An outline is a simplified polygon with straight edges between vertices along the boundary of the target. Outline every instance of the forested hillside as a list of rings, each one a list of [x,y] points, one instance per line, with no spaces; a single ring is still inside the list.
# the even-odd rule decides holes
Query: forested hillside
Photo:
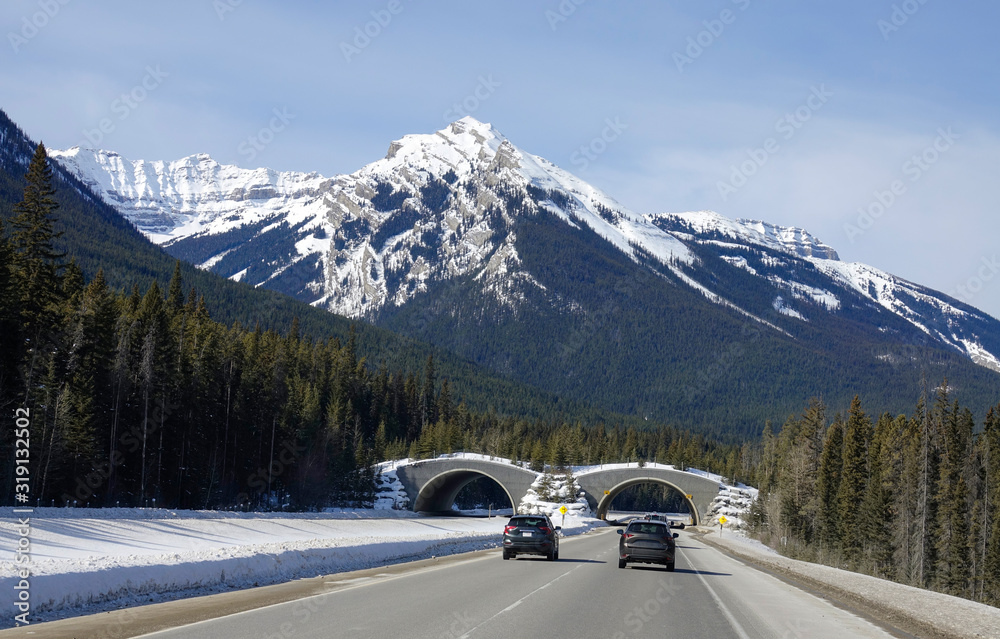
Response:
[[[347,339],[307,337],[296,319],[282,332],[213,320],[203,292],[185,283],[180,262],[163,288],[154,278],[148,287],[133,286],[128,294],[111,289],[101,269],[89,281],[76,265],[54,247],[62,228],[54,222],[60,202],[43,146],[37,146],[21,201],[14,208],[8,229],[0,230],[0,305],[3,347],[0,359],[0,397],[7,415],[18,405],[30,412],[31,503],[157,505],[182,508],[316,508],[340,504],[369,504],[373,498],[373,462],[388,458],[430,455],[464,449],[531,461],[535,466],[668,457],[678,462],[739,469],[738,450],[664,427],[639,430],[634,427],[570,424],[559,419],[529,420],[470,410],[430,354],[419,368],[370,367],[359,356],[357,334],[350,330]],[[15,495],[14,429],[3,429],[4,495]]]
[[[205,305],[212,318],[226,326],[237,322],[246,327],[286,332],[296,317],[302,334],[319,338],[336,337],[345,343],[353,324],[359,356],[372,366],[383,364],[397,369],[420,370],[429,355],[434,355],[439,372],[451,379],[471,408],[506,415],[550,417],[561,415],[590,422],[616,418],[607,411],[596,411],[585,403],[562,398],[493,373],[447,351],[363,322],[354,323],[340,316],[307,305],[264,287],[256,288],[200,270],[182,261],[179,268],[187,287],[194,286],[205,299]],[[109,289],[129,293],[136,284],[144,292],[154,280],[165,286],[173,274],[177,260],[149,241],[112,208],[99,200],[79,181],[51,160],[53,197],[60,205],[49,213],[58,234],[51,240],[55,251],[66,254],[66,261],[74,261],[88,281],[101,269]],[[14,205],[22,200],[25,173],[36,146],[0,109],[0,223],[10,221]]]
[[[827,406],[814,399],[801,415],[790,417],[776,436],[767,424],[762,442],[727,445],[669,427],[571,422],[561,418],[525,419],[470,409],[430,355],[419,368],[371,367],[359,357],[357,334],[349,329],[347,339],[308,337],[294,319],[284,331],[221,323],[212,318],[203,293],[187,285],[179,262],[169,282],[116,292],[100,269],[91,279],[56,248],[58,196],[41,144],[27,173],[26,187],[0,232],[0,401],[8,418],[20,406],[18,429],[4,427],[0,443],[5,503],[24,493],[23,504],[156,505],[179,508],[315,509],[333,505],[370,505],[375,498],[374,462],[407,456],[423,458],[460,449],[527,461],[536,469],[619,461],[656,461],[711,470],[762,489],[749,518],[753,531],[790,554],[990,603],[1000,604],[1000,404],[981,421],[951,397],[947,380],[919,400],[911,416],[884,413],[873,422],[856,396],[846,417],[827,418]],[[14,437],[29,440],[30,491],[17,490],[21,454],[15,453]]]
[[[761,494],[752,511],[751,528],[765,540],[792,557],[821,562],[1000,606],[1000,403],[978,424],[969,410],[950,398],[947,380],[908,416],[883,413],[873,420],[856,397],[845,419],[839,412],[829,421],[824,404],[814,399],[801,415],[790,418],[776,436],[767,430],[756,475]]]

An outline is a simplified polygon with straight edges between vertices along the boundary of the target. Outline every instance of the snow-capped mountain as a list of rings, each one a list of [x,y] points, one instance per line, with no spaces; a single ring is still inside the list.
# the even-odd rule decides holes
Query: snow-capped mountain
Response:
[[[933,342],[965,355],[980,364],[1000,371],[1000,322],[949,297],[864,264],[841,262],[835,250],[804,230],[749,220],[732,220],[711,211],[643,215],[629,210],[606,194],[542,158],[521,150],[490,125],[467,116],[435,134],[409,135],[391,144],[385,157],[351,174],[332,177],[221,165],[203,154],[172,162],[131,161],[108,151],[75,148],[50,154],[129,218],[141,231],[175,255],[232,278],[281,290],[343,315],[375,319],[388,315],[440,284],[466,277],[505,308],[518,312],[530,297],[563,312],[573,313],[582,302],[550,288],[522,263],[519,220],[549,215],[570,230],[592,233],[637,265],[698,293],[708,300],[785,336],[797,335],[796,324],[812,324],[825,315],[856,316],[860,307],[876,308],[902,319]],[[730,272],[736,269],[766,283],[767,300],[758,292],[749,297]],[[885,325],[883,312],[867,319],[905,343],[922,341]]]
[[[693,257],[683,242],[657,228],[648,218],[630,212],[606,195],[541,158],[521,151],[489,125],[466,117],[434,135],[410,135],[392,143],[386,157],[350,175],[324,178],[315,174],[280,173],[264,169],[250,170],[220,165],[204,154],[169,163],[126,160],[116,153],[76,148],[50,153],[156,242],[217,272],[258,285],[280,280],[291,267],[305,268],[318,277],[293,284],[294,294],[314,293],[309,301],[350,317],[370,316],[386,305],[401,305],[426,288],[428,281],[482,270],[478,277],[506,303],[514,303],[519,286],[534,284],[517,266],[516,234],[506,232],[519,212],[503,205],[510,194],[520,199],[524,207],[548,210],[572,226],[587,225],[628,255],[644,250],[664,262],[693,263]],[[261,261],[240,256],[252,236],[260,244],[271,244]]]

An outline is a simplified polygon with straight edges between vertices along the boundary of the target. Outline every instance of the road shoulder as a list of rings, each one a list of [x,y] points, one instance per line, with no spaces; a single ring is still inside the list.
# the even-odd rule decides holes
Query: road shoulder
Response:
[[[713,530],[691,529],[700,541],[748,564],[811,591],[852,612],[859,613],[889,630],[910,635],[937,639],[1000,638],[1000,609],[944,594],[925,590],[840,569],[792,559],[757,549],[732,537],[720,536]]]

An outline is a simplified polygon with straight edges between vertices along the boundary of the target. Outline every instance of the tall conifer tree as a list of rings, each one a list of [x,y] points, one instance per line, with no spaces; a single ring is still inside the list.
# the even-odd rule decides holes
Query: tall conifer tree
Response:
[[[827,548],[839,548],[840,544],[838,535],[839,523],[839,513],[837,500],[843,468],[843,454],[844,428],[842,416],[838,413],[827,431],[821,456],[817,484],[819,536]]]

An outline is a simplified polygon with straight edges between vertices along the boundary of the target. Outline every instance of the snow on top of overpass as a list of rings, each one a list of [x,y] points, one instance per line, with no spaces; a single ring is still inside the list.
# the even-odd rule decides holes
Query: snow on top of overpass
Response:
[[[568,466],[576,477],[602,471],[633,468],[660,469],[687,473],[717,482],[721,485],[730,485],[727,479],[721,475],[693,468],[682,470],[671,464],[664,464],[656,462],[648,462],[641,466],[636,462],[613,463]],[[428,461],[455,459],[466,459],[507,464],[530,470],[528,461],[516,462],[506,458],[476,453],[462,452],[440,454],[436,457],[422,460],[410,458],[381,462],[378,466],[382,473],[394,472],[398,467]],[[741,483],[737,483],[736,488],[756,490]]]

